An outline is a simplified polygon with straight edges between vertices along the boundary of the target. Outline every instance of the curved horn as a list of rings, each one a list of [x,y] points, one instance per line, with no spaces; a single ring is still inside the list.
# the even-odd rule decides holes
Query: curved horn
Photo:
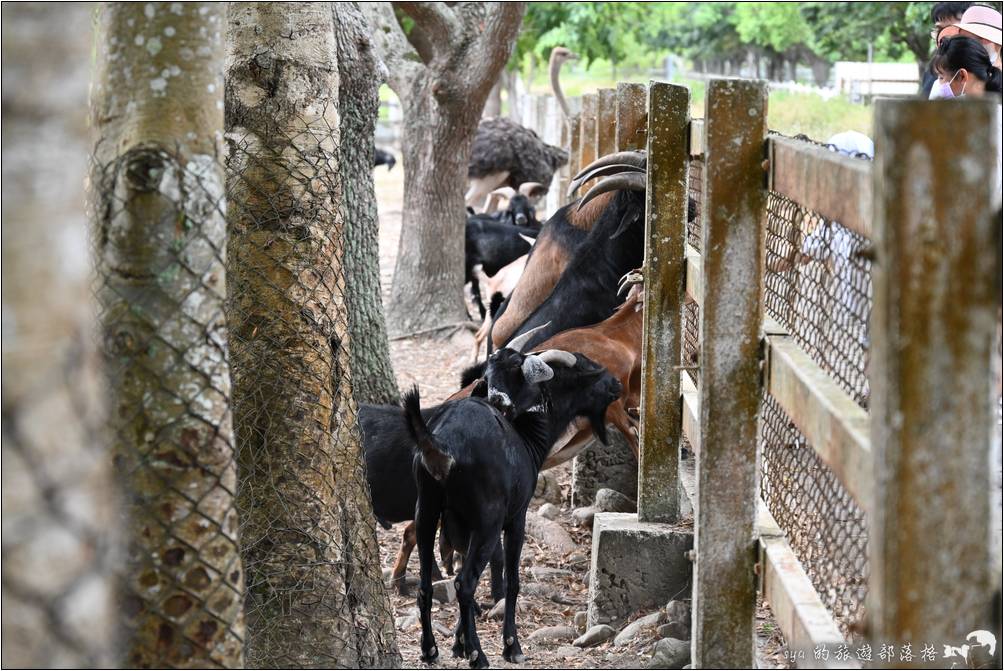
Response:
[[[501,197],[506,199],[510,199],[516,195],[516,190],[509,186],[505,186],[496,189],[491,192],[491,195],[497,195]]]
[[[633,150],[629,151],[616,152],[599,158],[583,168],[572,179],[578,179],[586,173],[600,167],[615,164],[627,164],[639,168],[644,169],[646,165],[647,156],[645,151],[639,150]]]
[[[547,188],[543,184],[536,182],[524,182],[519,187],[519,193],[529,198],[533,198],[537,196],[546,194]]]
[[[579,210],[587,203],[601,194],[616,190],[646,191],[646,175],[641,173],[622,173],[605,179],[592,187],[582,198],[579,202],[576,209]]]
[[[599,167],[586,174],[572,181],[569,185],[568,195],[572,197],[582,185],[594,178],[627,172],[639,172],[644,173],[646,170],[630,164],[619,163]]]
[[[520,233],[519,236],[531,246],[531,247],[536,243],[537,239]]]
[[[517,352],[521,352],[524,345],[534,334],[548,327],[551,323],[549,320],[547,323],[529,330],[524,333],[517,336],[509,341],[505,346],[507,348]]]
[[[539,358],[546,363],[561,365],[567,367],[573,367],[577,362],[575,355],[567,351],[556,349],[550,349],[542,352],[538,353]]]

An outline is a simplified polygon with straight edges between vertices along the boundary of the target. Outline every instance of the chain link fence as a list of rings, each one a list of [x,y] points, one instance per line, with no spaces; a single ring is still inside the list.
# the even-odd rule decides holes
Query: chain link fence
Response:
[[[247,575],[248,665],[256,666],[302,667],[306,666],[383,667],[399,663],[390,604],[384,589],[353,398],[345,289],[343,227],[338,205],[342,188],[338,165],[338,115],[334,98],[286,107],[277,99],[277,109],[248,108],[237,99],[233,117],[242,123],[228,128],[228,249],[227,288],[238,470],[237,501],[241,522],[242,554]],[[252,68],[228,73],[238,87],[262,75]]]
[[[797,344],[863,408],[867,409],[869,397],[868,377],[869,321],[872,302],[870,244],[863,236],[810,210],[772,190],[767,197],[766,229],[765,315],[784,327]],[[854,626],[863,614],[868,568],[866,515],[767,390],[761,409],[762,497],[824,601],[847,637],[855,636]]]

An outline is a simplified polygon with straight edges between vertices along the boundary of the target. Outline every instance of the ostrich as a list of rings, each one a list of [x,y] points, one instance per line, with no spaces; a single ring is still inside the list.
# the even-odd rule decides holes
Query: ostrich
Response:
[[[546,144],[532,131],[509,119],[500,117],[481,120],[472,148],[468,172],[470,187],[465,197],[466,204],[481,207],[489,193],[501,186],[509,186],[515,189],[528,182],[535,182],[549,186],[556,170],[568,162],[568,152],[561,148]],[[567,60],[574,60],[578,56],[563,47],[556,47],[551,54],[550,61],[551,83],[565,117],[569,117],[568,107],[558,83],[558,75],[561,65]]]
[[[556,99],[566,121],[570,122],[578,116],[572,113],[563,93],[559,80],[561,67],[566,61],[578,59],[578,55],[564,47],[558,46],[552,49],[549,62],[550,83]]]

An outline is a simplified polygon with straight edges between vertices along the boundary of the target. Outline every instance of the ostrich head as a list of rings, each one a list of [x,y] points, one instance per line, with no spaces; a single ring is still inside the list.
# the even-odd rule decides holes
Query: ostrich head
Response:
[[[556,46],[552,50],[549,64],[550,78],[553,91],[566,119],[570,119],[572,115],[569,107],[564,97],[560,84],[559,77],[560,69],[563,63],[570,60],[576,60],[580,57],[575,53],[564,47],[560,46]]]

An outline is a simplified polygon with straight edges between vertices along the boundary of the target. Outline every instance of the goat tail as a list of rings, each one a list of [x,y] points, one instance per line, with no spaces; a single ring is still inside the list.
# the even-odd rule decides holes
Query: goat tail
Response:
[[[454,462],[453,457],[442,449],[430,431],[421,413],[419,392],[416,385],[404,395],[403,406],[409,430],[418,448],[422,465],[433,478],[440,482],[445,481]]]

